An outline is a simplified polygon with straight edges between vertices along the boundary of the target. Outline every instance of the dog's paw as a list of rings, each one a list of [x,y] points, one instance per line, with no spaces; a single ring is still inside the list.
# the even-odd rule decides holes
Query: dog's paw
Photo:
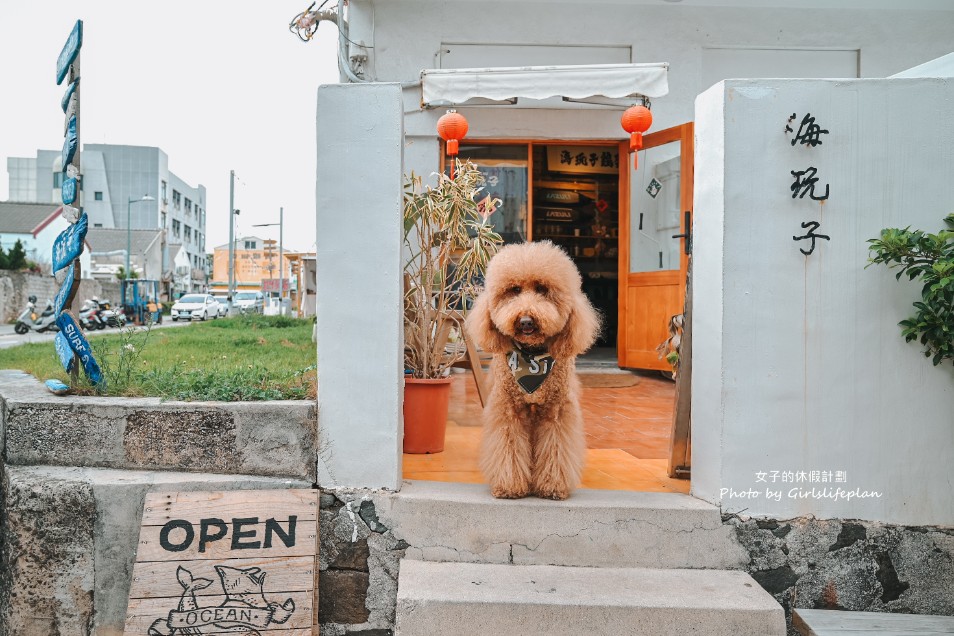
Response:
[[[496,485],[491,488],[491,495],[496,498],[507,499],[516,499],[525,497],[528,493],[526,489],[517,489],[507,488],[500,485]]]
[[[570,495],[569,489],[551,488],[536,490],[534,494],[538,497],[543,499],[560,500],[566,500]]]

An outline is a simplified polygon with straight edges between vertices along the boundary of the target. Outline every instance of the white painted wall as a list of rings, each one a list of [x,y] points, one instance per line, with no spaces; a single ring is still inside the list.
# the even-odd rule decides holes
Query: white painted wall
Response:
[[[894,273],[882,267],[867,268],[867,239],[877,237],[882,228],[911,226],[937,232],[954,206],[954,126],[948,112],[954,99],[954,80],[886,79],[842,81],[810,80],[732,80],[714,87],[697,99],[694,244],[693,495],[721,504],[725,511],[785,518],[799,515],[867,519],[893,523],[954,525],[954,368],[932,366],[917,344],[904,343],[896,322],[910,315],[921,285],[895,281]],[[817,147],[792,146],[783,129],[790,114],[810,112],[829,133]],[[817,167],[820,184],[831,184],[826,204],[790,197],[791,173],[809,166]],[[759,471],[846,471],[846,483],[814,483],[759,482]],[[881,492],[882,497],[846,500],[789,498],[789,489],[814,486]],[[830,235],[810,256],[802,256],[792,236],[802,234],[801,221],[821,221],[818,233]],[[723,488],[760,492],[759,498],[734,497]],[[781,501],[766,500],[765,488],[782,491]]]
[[[394,84],[325,85],[318,88],[317,117],[317,322],[319,438],[318,484],[327,488],[358,487],[398,489],[401,483],[403,372],[402,262],[401,257],[403,182],[403,132],[400,88]]]
[[[722,55],[725,47],[758,47],[770,49],[843,49],[860,50],[860,77],[885,77],[950,52],[954,18],[954,4],[945,11],[916,9],[926,3],[895,4],[895,10],[802,8],[771,6],[693,6],[688,3],[617,1],[570,2],[409,0],[352,0],[349,4],[351,39],[373,48],[351,47],[353,54],[367,54],[371,79],[404,82],[418,79],[421,69],[439,67],[443,43],[481,44],[494,49],[487,54],[502,65],[508,59],[497,54],[515,45],[613,47],[607,55],[616,55],[619,47],[630,47],[633,62],[669,62],[670,95],[653,101],[654,131],[692,120],[694,98],[710,85],[702,80],[708,54]],[[459,109],[470,121],[470,138],[507,137],[584,139],[626,137],[619,124],[619,110],[534,110],[491,106]],[[436,121],[444,109],[420,112],[420,88],[404,90],[409,153],[407,167],[425,175],[437,169]],[[513,60],[515,66],[532,57],[523,52]],[[749,77],[744,66],[733,77]],[[806,77],[818,77],[817,69],[811,68]],[[752,4],[728,0],[720,4]],[[589,49],[585,62],[594,61]]]

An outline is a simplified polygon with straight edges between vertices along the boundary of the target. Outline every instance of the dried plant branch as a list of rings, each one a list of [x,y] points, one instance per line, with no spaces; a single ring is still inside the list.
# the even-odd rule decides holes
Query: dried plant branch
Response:
[[[460,334],[462,329],[458,311],[463,311],[475,296],[487,264],[503,241],[486,220],[501,202],[488,196],[479,202],[475,200],[485,180],[474,163],[457,161],[455,178],[439,173],[436,187],[424,187],[421,178],[412,174],[406,179],[404,203],[404,240],[409,256],[404,268],[405,366],[416,378],[441,378],[450,366],[462,358],[465,350],[460,346],[448,352],[446,345],[453,334]]]

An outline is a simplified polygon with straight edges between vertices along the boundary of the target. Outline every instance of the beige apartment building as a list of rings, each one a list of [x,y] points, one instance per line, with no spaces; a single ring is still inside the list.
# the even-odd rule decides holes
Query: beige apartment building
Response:
[[[279,265],[279,249],[278,242],[272,239],[264,239],[254,236],[235,238],[235,290],[240,291],[256,291],[279,292],[278,279],[284,278],[286,294],[291,291],[291,254],[285,250]],[[208,292],[215,294],[224,294],[228,292],[229,275],[228,271],[229,243],[215,247],[213,255],[213,270]]]

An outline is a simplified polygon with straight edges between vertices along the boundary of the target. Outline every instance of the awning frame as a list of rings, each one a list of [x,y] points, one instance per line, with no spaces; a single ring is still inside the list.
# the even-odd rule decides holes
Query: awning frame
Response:
[[[648,64],[616,64],[449,69],[426,69],[421,72],[421,110],[446,107],[484,105],[515,105],[521,99],[543,102],[559,96],[562,102],[568,102],[622,108],[638,102],[648,102],[650,98],[661,97],[668,93],[668,63]]]

